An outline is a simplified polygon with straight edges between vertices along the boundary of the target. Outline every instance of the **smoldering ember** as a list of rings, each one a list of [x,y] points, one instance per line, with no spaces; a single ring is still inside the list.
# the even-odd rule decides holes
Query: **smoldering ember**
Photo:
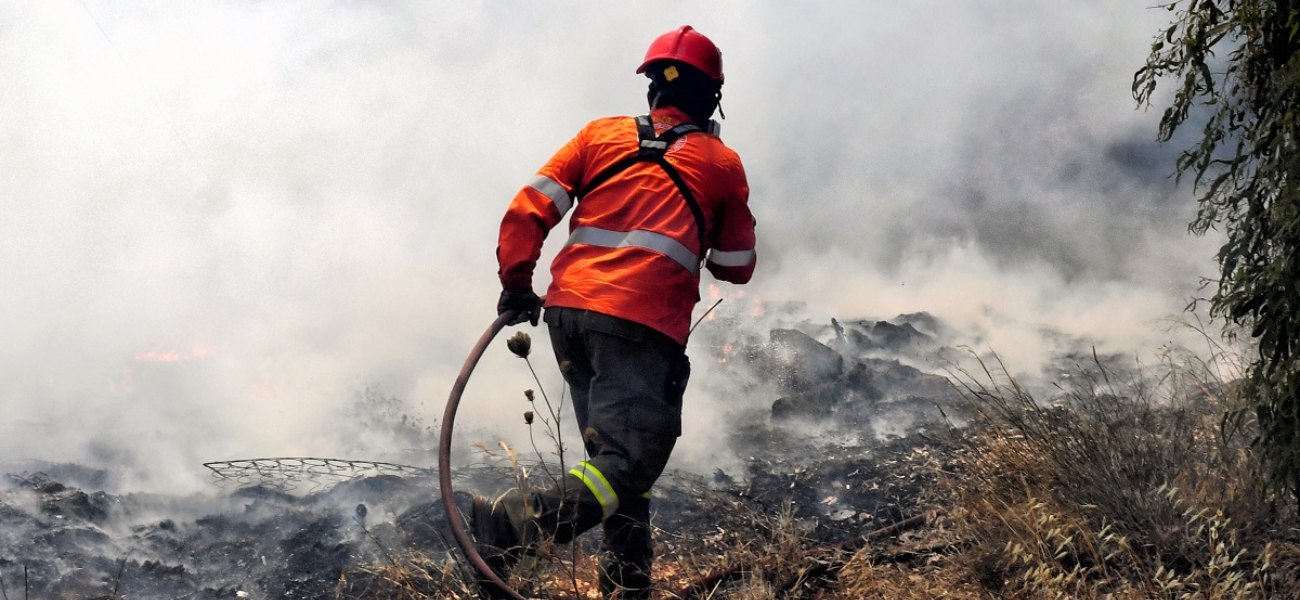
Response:
[[[366,461],[364,457],[247,460],[209,464],[219,484],[211,494],[180,496],[112,491],[112,469],[31,460],[0,462],[0,586],[5,598],[375,598],[387,566],[419,556],[425,569],[466,576],[468,569],[451,541],[432,468]],[[966,352],[955,347],[958,336],[931,314],[915,313],[889,318],[810,321],[749,335],[723,321],[702,329],[692,347],[697,360],[714,360],[719,380],[741,382],[731,393],[764,399],[725,423],[717,423],[744,468],[706,472],[670,471],[656,488],[655,518],[665,561],[676,547],[706,552],[771,521],[783,520],[804,539],[827,544],[851,542],[870,531],[923,513],[932,503],[926,487],[947,459],[943,447],[967,417],[961,398],[942,370]],[[458,490],[489,493],[514,480],[509,459],[463,466],[454,475]],[[663,586],[685,585],[705,572],[665,571]],[[531,477],[545,477],[543,468],[533,467]]]

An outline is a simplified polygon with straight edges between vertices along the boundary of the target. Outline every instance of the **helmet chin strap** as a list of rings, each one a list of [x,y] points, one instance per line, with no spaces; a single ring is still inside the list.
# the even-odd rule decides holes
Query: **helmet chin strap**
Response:
[[[720,118],[721,119],[725,120],[725,113],[722,108],[721,102],[722,94],[720,90],[715,94],[716,108]]]
[[[647,98],[650,109],[654,109],[659,107],[659,104],[663,96],[663,92],[658,83],[652,78],[647,93]]]

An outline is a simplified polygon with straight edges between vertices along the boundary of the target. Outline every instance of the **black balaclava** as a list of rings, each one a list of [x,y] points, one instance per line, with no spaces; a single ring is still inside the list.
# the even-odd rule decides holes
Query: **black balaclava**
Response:
[[[721,83],[709,77],[699,70],[689,65],[674,61],[661,61],[650,65],[646,71],[651,80],[647,94],[647,99],[651,109],[666,106],[673,106],[685,112],[696,125],[705,126],[718,106],[721,96]]]

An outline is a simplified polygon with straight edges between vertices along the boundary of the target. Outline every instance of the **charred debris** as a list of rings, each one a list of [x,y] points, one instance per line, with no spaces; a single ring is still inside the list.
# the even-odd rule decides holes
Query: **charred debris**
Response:
[[[264,464],[257,477],[230,482],[221,493],[180,497],[107,491],[113,473],[76,465],[29,462],[0,462],[0,586],[5,598],[248,598],[366,598],[384,566],[417,555],[451,573],[459,569],[431,470],[391,464],[378,471],[354,467],[387,464],[351,461],[355,477],[341,470],[324,479],[292,474],[293,463]],[[737,327],[715,327],[692,352],[716,361],[724,380],[743,382],[727,393],[744,398],[724,431],[742,466],[706,473],[668,472],[657,487],[656,523],[668,552],[724,549],[727,540],[762,525],[754,515],[781,516],[801,535],[816,543],[844,543],[922,512],[934,502],[926,494],[933,476],[943,468],[943,449],[963,418],[960,398],[946,379],[934,372],[954,355],[941,322],[922,312],[885,320],[856,320],[770,329],[765,336],[740,333]],[[457,472],[457,489],[490,492],[503,482],[501,464],[478,464]]]
[[[937,319],[927,313],[912,313],[889,320],[855,320],[772,328],[767,334],[711,339],[714,351],[733,372],[724,380],[748,382],[736,394],[772,399],[736,416],[728,441],[745,465],[742,473],[715,472],[714,480],[770,512],[786,507],[811,537],[828,541],[841,540],[922,512],[931,499],[923,497],[932,468],[939,457],[934,451],[950,442],[955,426],[966,420],[962,399],[946,377],[936,374],[958,357],[959,351],[943,343],[951,335]],[[713,331],[742,331],[737,327],[723,327]]]

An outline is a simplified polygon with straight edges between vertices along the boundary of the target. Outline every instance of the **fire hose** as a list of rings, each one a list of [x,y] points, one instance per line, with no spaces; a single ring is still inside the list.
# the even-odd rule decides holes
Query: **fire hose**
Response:
[[[440,436],[438,472],[441,495],[448,522],[454,538],[465,556],[479,576],[483,585],[492,597],[507,598],[514,600],[529,600],[508,586],[487,564],[479,553],[465,526],[465,520],[455,500],[451,482],[451,466],[450,459],[453,425],[460,401],[471,374],[490,343],[506,324],[518,316],[518,311],[511,311],[502,314],[486,329],[470,352],[452,388],[444,412]]]
[[[465,527],[465,520],[456,502],[452,488],[450,454],[454,421],[460,401],[471,374],[492,340],[509,322],[518,316],[518,310],[502,314],[486,329],[470,352],[452,388],[444,412],[440,436],[438,472],[441,496],[448,522],[454,538],[463,553],[480,578],[481,583],[491,597],[515,600],[532,600],[516,592],[493,571],[478,552],[474,541]],[[715,571],[676,592],[673,597],[682,599],[693,598],[743,574],[748,570],[744,564]],[[871,540],[894,534],[909,528],[920,526],[942,511],[938,509],[931,509],[920,515],[872,532],[841,545],[841,550],[855,549]]]

